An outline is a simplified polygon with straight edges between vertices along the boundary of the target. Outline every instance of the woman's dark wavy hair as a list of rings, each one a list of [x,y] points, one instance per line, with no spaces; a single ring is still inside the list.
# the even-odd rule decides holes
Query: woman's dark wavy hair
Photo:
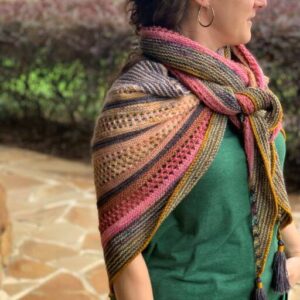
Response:
[[[127,0],[126,3],[127,12],[130,12],[130,24],[134,26],[138,29],[142,26],[160,26],[165,27],[169,29],[178,31],[178,26],[182,19],[185,13],[187,8],[188,0]]]
[[[133,26],[136,36],[140,28],[146,26],[159,26],[167,28],[179,32],[179,25],[183,18],[187,9],[188,4],[188,0],[126,0],[125,5],[125,9],[129,17],[129,24]],[[138,47],[137,47],[129,53],[126,61],[119,72],[117,77],[125,72],[132,66],[139,61],[145,59]]]

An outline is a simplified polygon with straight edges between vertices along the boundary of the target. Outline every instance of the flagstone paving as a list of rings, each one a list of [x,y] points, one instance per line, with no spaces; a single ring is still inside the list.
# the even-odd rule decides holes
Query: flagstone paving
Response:
[[[0,289],[0,300],[70,300],[108,300],[108,283],[98,229],[97,212],[95,202],[95,193],[92,174],[92,167],[88,164],[84,164],[26,150],[8,147],[0,146],[0,183],[5,187],[8,196],[7,204],[13,224],[13,252],[8,266],[5,271],[3,283]],[[300,197],[296,195],[289,195],[297,224],[300,231]],[[298,285],[290,294],[292,300],[300,300],[300,285]]]

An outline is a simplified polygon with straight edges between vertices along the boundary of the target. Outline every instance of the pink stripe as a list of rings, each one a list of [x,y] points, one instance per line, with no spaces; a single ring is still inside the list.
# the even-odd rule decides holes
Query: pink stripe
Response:
[[[260,88],[265,89],[267,86],[267,82],[265,77],[264,76],[263,71],[259,65],[256,59],[251,52],[247,49],[245,45],[241,44],[239,45],[236,46],[236,47],[241,53],[248,63],[250,68],[254,74],[256,78],[257,83]]]
[[[115,235],[127,227],[135,220],[141,217],[142,214],[146,211],[167,192],[170,186],[177,180],[182,177],[195,157],[195,156],[199,149],[203,140],[207,127],[207,123],[205,120],[207,120],[211,117],[212,113],[209,109],[202,112],[204,119],[206,119],[201,121],[201,126],[198,132],[198,136],[193,138],[194,139],[189,142],[193,143],[193,147],[186,148],[190,154],[182,153],[182,155],[187,157],[183,164],[179,165],[178,162],[173,161],[173,163],[180,166],[180,167],[176,169],[172,168],[173,174],[169,176],[168,180],[165,180],[161,185],[159,189],[155,189],[155,192],[149,193],[149,196],[142,199],[139,205],[130,210],[130,211],[111,226],[104,231],[101,236],[101,242],[104,249],[108,241],[112,239]]]
[[[241,106],[242,106],[246,114],[250,115],[251,114],[255,111],[255,107],[250,98],[243,94],[236,93],[236,97],[240,105]]]
[[[255,142],[251,126],[249,119],[248,115],[243,122],[244,128],[243,126],[244,138],[244,146],[246,154],[248,165],[248,170],[249,178],[251,178],[253,173],[254,161],[254,142]]]
[[[232,60],[229,60],[220,54],[204,46],[189,38],[174,31],[158,26],[153,26],[151,27],[142,27],[140,31],[140,35],[146,37],[158,39],[159,38],[166,41],[170,41],[179,42],[179,43],[192,48],[196,50],[210,55],[223,63],[231,69],[238,74],[245,84],[249,81],[248,76],[245,72],[237,63]]]

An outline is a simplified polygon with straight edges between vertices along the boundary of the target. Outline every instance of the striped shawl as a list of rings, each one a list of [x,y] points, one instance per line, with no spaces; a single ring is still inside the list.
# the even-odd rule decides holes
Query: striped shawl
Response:
[[[280,221],[280,229],[291,223],[292,217],[284,180],[275,146],[274,140],[280,130],[286,135],[282,126],[283,116],[282,107],[279,100],[268,87],[268,79],[263,73],[255,58],[244,45],[226,46],[223,55],[213,51],[178,33],[159,27],[144,27],[140,32],[140,46],[145,58],[133,65],[130,69],[115,80],[104,99],[104,105],[97,119],[91,144],[101,240],[109,280],[110,296],[114,297],[112,282],[124,267],[138,255],[146,247],[161,224],[176,207],[188,194],[209,168],[220,146],[228,121],[232,123],[243,132],[245,153],[247,157],[249,187],[252,203],[254,249],[256,257],[256,273],[257,291],[263,287],[260,278],[263,273],[269,251],[275,223]],[[288,287],[281,290],[277,287],[282,294]]]

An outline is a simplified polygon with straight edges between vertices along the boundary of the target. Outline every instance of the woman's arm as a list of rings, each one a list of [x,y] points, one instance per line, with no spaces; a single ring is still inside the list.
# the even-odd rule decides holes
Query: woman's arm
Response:
[[[296,225],[294,221],[281,230],[282,239],[284,240],[287,257],[291,257],[298,256],[300,257],[300,234],[296,227]]]
[[[149,274],[147,266],[141,253],[140,253],[120,272],[113,282],[114,291],[116,296],[116,300],[141,300],[139,299],[148,300],[153,300],[152,288]]]
[[[296,285],[294,284],[300,283],[300,235],[298,231],[294,222],[294,220],[292,223],[288,225],[283,229],[281,231],[282,238],[284,241],[286,246],[285,249],[285,254],[286,252],[288,258],[287,259],[286,264],[288,276],[288,280],[292,289]]]

